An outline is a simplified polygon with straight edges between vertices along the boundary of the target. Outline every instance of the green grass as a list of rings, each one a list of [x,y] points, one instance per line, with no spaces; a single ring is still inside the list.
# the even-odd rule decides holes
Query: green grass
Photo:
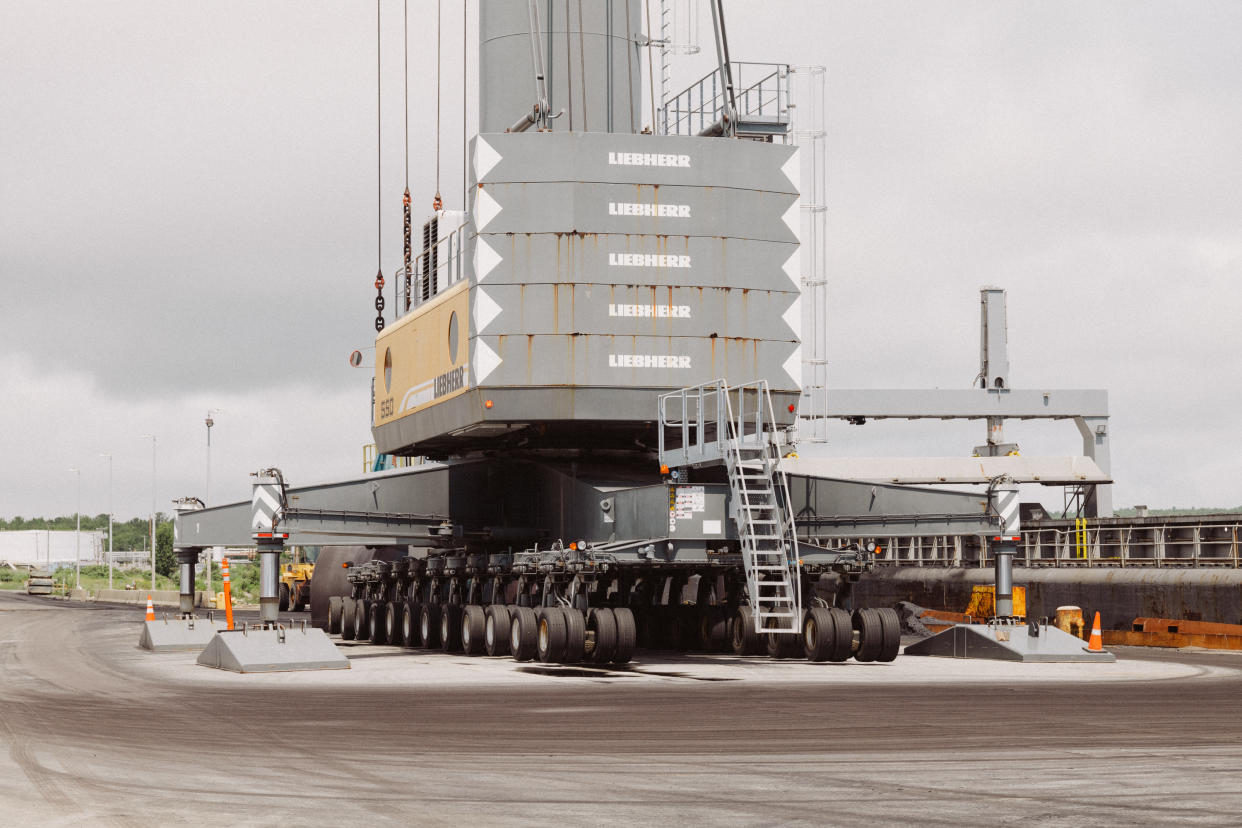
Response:
[[[238,563],[231,566],[232,595],[234,604],[252,604],[258,602],[259,584],[258,564]],[[150,568],[137,567],[119,568],[113,570],[113,589],[125,589],[131,585],[139,592],[151,590]],[[83,565],[80,570],[80,581],[83,589],[94,591],[108,588],[108,569],[104,564]],[[26,570],[15,570],[5,567],[0,569],[0,589],[25,591],[28,575]],[[72,588],[76,582],[74,567],[61,567],[51,574],[58,583],[62,581]],[[155,590],[179,590],[179,579],[156,573]],[[222,580],[218,564],[213,567],[212,592],[222,591]],[[196,590],[206,590],[206,576],[201,567],[196,581]]]

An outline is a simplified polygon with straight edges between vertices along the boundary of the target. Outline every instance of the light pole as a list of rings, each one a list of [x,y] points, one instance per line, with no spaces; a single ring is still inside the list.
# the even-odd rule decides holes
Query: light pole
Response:
[[[152,503],[150,523],[151,589],[155,591],[156,581],[156,553],[155,549],[156,539],[156,449],[157,439],[155,435],[142,435],[142,439],[152,439]]]
[[[214,424],[213,414],[219,413],[219,409],[208,409],[205,420],[207,432],[206,477],[204,496],[204,505],[210,505],[211,454],[211,430]],[[206,574],[206,591],[208,595],[212,595],[212,547],[207,547]]]
[[[75,473],[77,477],[77,499],[75,509],[76,524],[75,539],[75,589],[81,589],[80,578],[80,503],[81,481],[81,473],[79,468],[72,468],[68,471]]]
[[[108,551],[107,555],[108,577],[108,590],[113,589],[113,498],[113,478],[112,455],[109,453],[101,453],[100,456],[107,458],[109,473],[108,496],[109,521],[108,530]]]

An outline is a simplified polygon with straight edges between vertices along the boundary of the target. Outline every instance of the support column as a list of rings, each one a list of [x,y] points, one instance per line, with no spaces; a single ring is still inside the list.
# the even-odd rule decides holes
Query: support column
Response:
[[[1008,477],[994,483],[990,492],[991,506],[999,519],[999,531],[991,539],[993,549],[995,578],[995,615],[999,620],[1014,617],[1012,572],[1013,560],[1017,550],[1017,543],[1021,540],[1018,501],[1018,487]]]
[[[1013,616],[1013,598],[1012,563],[1016,548],[1015,544],[1010,541],[1002,541],[996,545],[994,550],[995,566],[995,615],[999,618],[1008,618]]]
[[[284,548],[284,543],[281,537],[256,538],[260,569],[260,621],[264,629],[274,628],[278,624],[279,576],[279,560]]]
[[[201,549],[194,547],[188,548],[178,548],[174,550],[180,569],[180,584],[179,607],[180,614],[182,618],[192,617],[194,613],[195,595],[195,571]]]
[[[284,488],[283,479],[278,469],[265,469],[253,474],[252,499],[252,530],[260,565],[260,622],[264,629],[276,628],[278,621],[279,559],[284,547],[284,540],[287,535],[275,531],[284,505]]]
[[[1075,421],[1083,440],[1083,454],[1095,461],[1100,470],[1111,477],[1108,417],[1075,417]],[[1111,484],[1098,484],[1088,488],[1085,498],[1084,513],[1087,517],[1111,517],[1113,513],[1112,491]]]
[[[181,546],[180,541],[181,533],[180,528],[186,514],[201,510],[205,506],[198,498],[184,497],[175,501],[173,528],[173,550],[179,564],[180,578],[179,612],[182,618],[193,617],[195,601],[195,570],[202,547]]]

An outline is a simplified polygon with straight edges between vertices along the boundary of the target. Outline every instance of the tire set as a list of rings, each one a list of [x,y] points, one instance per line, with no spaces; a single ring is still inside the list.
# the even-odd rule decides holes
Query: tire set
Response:
[[[637,632],[633,613],[627,608],[598,607],[584,612],[566,607],[525,607],[514,605],[419,604],[409,601],[377,601],[338,596],[329,597],[328,633],[341,635],[344,640],[369,640],[373,643],[433,649],[469,655],[510,656],[519,661],[570,664],[580,663],[623,664],[631,659],[636,646]]]

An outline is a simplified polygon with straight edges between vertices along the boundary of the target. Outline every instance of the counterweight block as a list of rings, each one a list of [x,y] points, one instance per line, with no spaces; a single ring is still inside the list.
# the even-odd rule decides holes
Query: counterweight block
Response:
[[[223,622],[200,618],[172,618],[144,621],[138,646],[143,649],[155,652],[164,652],[196,650],[201,651],[224,626]]]
[[[196,661],[200,665],[242,673],[343,669],[350,669],[350,664],[322,630],[311,627],[290,629],[278,627],[266,629],[242,629],[220,632],[213,637]]]

